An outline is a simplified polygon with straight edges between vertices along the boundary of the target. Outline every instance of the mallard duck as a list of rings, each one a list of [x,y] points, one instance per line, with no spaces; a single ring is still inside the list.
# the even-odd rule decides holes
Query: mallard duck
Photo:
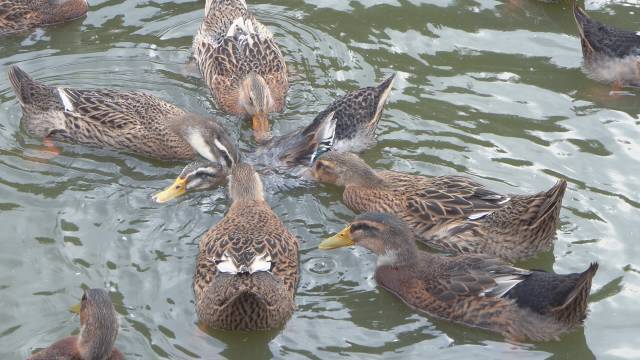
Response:
[[[627,85],[640,87],[640,34],[637,32],[619,29],[603,24],[590,18],[574,1],[574,16],[579,31],[586,72],[595,80],[605,82],[611,82],[619,86]]]
[[[284,111],[285,99],[288,88],[287,69],[284,58],[273,37],[272,33],[250,13],[244,0],[206,0],[204,20],[193,42],[193,54],[204,79],[221,109],[229,113],[251,117],[255,136],[258,141],[269,139],[269,130],[268,113]]]
[[[240,163],[232,168],[228,185],[229,193],[232,203],[224,218],[201,237],[194,279],[194,287],[197,314],[200,322],[209,328],[232,330],[263,330],[282,326],[290,317],[295,309],[294,296],[299,277],[298,252],[298,241],[278,218],[264,199],[262,181],[251,165]]]
[[[22,108],[23,114],[22,124],[29,135],[67,142],[125,150],[152,158],[170,160],[193,160],[199,155],[211,162],[223,164],[230,168],[238,159],[238,152],[225,130],[214,120],[187,112],[152,95],[138,92],[124,92],[106,89],[94,89],[86,90],[47,86],[34,80],[16,66],[10,66],[8,75]]]
[[[39,26],[46,25],[50,25],[67,21],[72,20],[85,15],[88,9],[88,5],[86,0],[0,0],[0,35],[22,31]]]
[[[401,220],[393,215],[385,213],[365,213],[358,216],[343,231],[319,244],[321,249],[331,249],[353,245],[361,246],[377,254],[376,282],[411,307],[429,315],[497,332],[509,339],[517,341],[531,340],[542,341],[554,339],[581,324],[587,315],[587,302],[593,278],[599,266],[593,262],[585,272],[563,275],[536,270],[531,271],[513,267],[502,261],[490,256],[480,254],[445,257],[418,250],[409,227]]]
[[[348,151],[359,151],[372,144],[375,140],[374,136],[376,128],[381,116],[395,78],[394,74],[378,85],[373,87],[364,87],[344,95],[337,99],[315,117],[313,121],[306,127],[295,130],[285,135],[269,139],[260,145],[250,157],[256,158],[263,163],[267,162],[276,167],[283,168],[288,168],[299,165],[309,165],[316,156],[329,149],[338,149]],[[216,173],[220,176],[206,178],[190,176],[207,164],[200,163],[187,166],[180,176],[168,187],[153,198],[158,202],[165,202],[184,194],[190,178],[198,178],[198,186],[189,186],[189,190],[203,190],[218,187],[221,183],[224,173],[220,167],[216,165],[212,167],[219,169]]]
[[[93,360],[97,359],[114,360],[124,359],[122,353],[114,347],[118,331],[118,322],[117,315],[108,293],[101,289],[90,289],[85,291],[80,304],[80,332],[78,336],[72,336],[65,338],[38,352],[28,359],[33,360],[72,359],[85,360]]]
[[[331,151],[320,156],[312,167],[312,174],[318,181],[344,187],[343,200],[346,206],[356,212],[378,211],[391,213],[401,218],[411,227],[422,242],[436,249],[457,253],[484,253],[512,261],[525,259],[549,248],[552,244],[559,221],[559,213],[567,181],[561,180],[547,192],[530,195],[503,195],[492,191],[464,176],[450,176],[428,177],[384,170],[376,172],[355,154]]]

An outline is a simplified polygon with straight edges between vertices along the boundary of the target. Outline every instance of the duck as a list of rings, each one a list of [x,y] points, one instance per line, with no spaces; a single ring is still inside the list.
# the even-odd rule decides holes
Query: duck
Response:
[[[359,215],[342,231],[320,243],[319,248],[325,250],[354,245],[370,250],[378,257],[374,276],[377,284],[401,300],[410,307],[427,315],[499,333],[507,339],[518,342],[556,340],[562,335],[571,331],[582,324],[587,315],[587,301],[593,280],[598,268],[598,263],[592,263],[583,273],[559,274],[537,270],[526,270],[512,266],[500,259],[488,255],[472,254],[445,256],[418,250],[410,227],[399,218],[389,213],[368,212]]]
[[[261,162],[286,171],[296,166],[309,166],[317,156],[329,150],[362,151],[375,143],[375,133],[391,90],[396,74],[393,74],[376,86],[363,87],[339,97],[318,114],[309,125],[292,131],[284,135],[273,137],[259,145],[249,156],[257,162]],[[200,162],[196,164],[189,164],[172,184],[156,194],[153,199],[159,203],[164,203],[186,194],[185,190],[194,191],[210,190],[219,187],[224,181],[225,169],[215,164],[206,171],[213,172],[214,168],[219,176],[201,177],[196,175],[208,164]],[[190,178],[198,181],[197,186],[189,185]]]
[[[109,89],[77,89],[66,87],[49,86],[34,80],[26,72],[14,65],[8,69],[8,77],[23,111],[22,124],[26,132],[32,136],[59,141],[122,150],[155,159],[191,161],[203,158],[215,164],[223,164],[227,169],[239,160],[239,153],[225,129],[214,119],[188,112],[155,96],[141,92],[118,91]]]
[[[88,4],[86,0],[51,0],[47,1],[43,0],[34,1],[18,0],[2,0],[0,3],[0,35],[10,34],[27,30],[36,27],[46,25],[51,25],[68,21],[84,16],[88,9]]]
[[[289,88],[285,59],[274,39],[273,35],[264,25],[259,22],[249,10],[244,0],[206,0],[204,19],[193,41],[193,57],[207,85],[221,110],[244,117],[251,117],[254,134],[257,141],[270,139],[269,113],[283,111],[286,104],[286,94]]]
[[[548,191],[530,195],[504,195],[495,192],[467,177],[457,175],[430,177],[386,170],[376,171],[354,153],[330,151],[319,156],[311,169],[311,176],[319,182],[344,187],[342,198],[345,205],[356,213],[374,211],[391,213],[403,219],[414,232],[420,241],[436,250],[454,253],[480,253],[495,256],[512,262],[531,258],[552,246],[559,220],[562,199],[567,185],[565,180],[560,180]]]
[[[97,288],[85,290],[80,303],[80,330],[79,335],[67,337],[32,355],[28,360],[74,359],[83,360],[93,360],[97,359],[114,360],[124,359],[123,354],[114,346],[118,332],[118,321],[117,314],[107,291]]]
[[[640,87],[640,33],[613,27],[592,19],[573,0],[573,13],[578,29],[584,61],[585,69],[588,75],[596,81],[611,83],[618,87],[629,86]]]
[[[263,186],[259,176],[250,164],[240,163],[232,167],[228,180],[228,189],[231,205],[223,219],[208,230],[200,239],[193,284],[199,323],[207,329],[240,330],[266,330],[283,326],[295,311],[294,295],[299,279],[298,239],[292,235],[265,200]]]

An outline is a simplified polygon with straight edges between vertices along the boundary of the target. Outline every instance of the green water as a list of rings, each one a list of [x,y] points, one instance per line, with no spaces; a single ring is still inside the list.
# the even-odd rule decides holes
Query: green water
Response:
[[[381,1],[308,0],[250,1],[251,8],[275,34],[292,72],[287,111],[274,117],[274,131],[280,134],[306,124],[339,94],[378,82],[394,71],[399,75],[379,127],[379,143],[362,156],[374,167],[435,175],[464,173],[501,192],[526,193],[548,189],[560,176],[569,179],[555,249],[521,265],[560,272],[583,271],[592,260],[600,262],[584,327],[554,343],[512,344],[493,334],[417,315],[388,293],[377,288],[372,277],[375,259],[363,249],[322,252],[316,248],[321,239],[341,228],[354,215],[341,202],[337,189],[321,186],[281,188],[276,177],[265,179],[269,203],[301,241],[301,280],[296,299],[297,311],[284,330],[262,333],[203,333],[197,326],[191,285],[199,236],[222,217],[228,203],[224,190],[196,194],[174,204],[152,204],[149,196],[177,176],[182,164],[159,162],[115,152],[63,144],[61,155],[48,160],[39,140],[26,136],[19,126],[21,112],[5,74],[8,65],[17,63],[39,80],[58,85],[146,90],[194,112],[218,114],[227,128],[247,148],[250,130],[218,112],[203,82],[185,64],[189,58],[191,41],[201,19],[204,2],[132,1],[91,1],[88,16],[67,24],[0,39],[0,359],[24,359],[28,354],[78,330],[79,319],[66,310],[82,296],[82,286],[109,288],[121,320],[117,346],[130,358],[210,359],[220,356],[236,359],[284,358],[288,359],[369,358],[498,358],[539,359],[640,358],[640,253],[638,223],[640,216],[640,91],[631,91],[630,96],[611,97],[608,86],[594,83],[581,72],[581,51],[568,5],[516,0],[508,4],[496,1],[408,0]],[[632,29],[638,29],[637,4],[588,2],[587,9],[597,19]]]

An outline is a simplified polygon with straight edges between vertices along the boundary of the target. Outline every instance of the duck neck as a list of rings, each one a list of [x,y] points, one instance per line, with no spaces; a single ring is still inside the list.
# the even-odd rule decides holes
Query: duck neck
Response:
[[[345,176],[345,186],[354,186],[370,188],[379,188],[387,186],[384,179],[377,175],[377,173],[372,169],[368,167],[355,167],[348,170],[347,176]]]
[[[78,347],[80,355],[82,359],[101,360],[107,359],[110,355],[113,349],[117,335],[117,323],[101,323],[100,327],[91,322],[82,326],[78,338]]]

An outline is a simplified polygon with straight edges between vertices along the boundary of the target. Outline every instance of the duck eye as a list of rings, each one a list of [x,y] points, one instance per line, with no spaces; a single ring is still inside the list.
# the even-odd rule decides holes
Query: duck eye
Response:
[[[84,294],[83,295],[81,299],[82,302],[83,300],[83,302],[87,300],[87,298],[86,293]]]

